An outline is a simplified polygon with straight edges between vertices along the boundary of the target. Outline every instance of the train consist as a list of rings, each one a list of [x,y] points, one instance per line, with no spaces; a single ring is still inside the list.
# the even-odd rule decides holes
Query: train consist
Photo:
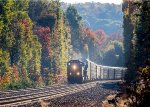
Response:
[[[114,67],[98,65],[93,62],[92,62],[89,60],[87,60],[83,63],[82,61],[76,60],[70,60],[67,64],[67,79],[69,83],[80,83],[91,80],[95,80],[99,79],[104,80],[110,80],[123,79],[125,74],[125,72],[127,69],[123,67]]]

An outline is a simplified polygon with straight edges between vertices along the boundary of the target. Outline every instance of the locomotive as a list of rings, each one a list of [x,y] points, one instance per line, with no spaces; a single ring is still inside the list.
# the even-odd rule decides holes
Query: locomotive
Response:
[[[86,72],[85,68],[85,64],[82,62],[78,60],[72,60],[68,62],[67,65],[67,79],[69,83],[82,83],[83,82],[83,78],[86,74],[84,73]]]

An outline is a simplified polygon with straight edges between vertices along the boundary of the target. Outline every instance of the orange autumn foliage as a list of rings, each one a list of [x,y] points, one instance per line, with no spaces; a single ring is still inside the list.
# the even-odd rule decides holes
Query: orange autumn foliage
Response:
[[[13,75],[12,75],[14,80],[17,81],[21,78],[19,78],[19,73],[16,65],[14,65],[12,66],[13,70]]]
[[[107,36],[105,32],[103,31],[105,30],[99,30],[93,31],[92,29],[85,27],[83,27],[82,30],[84,37],[82,38],[88,38],[94,40],[94,42],[99,44],[100,45],[105,41]]]

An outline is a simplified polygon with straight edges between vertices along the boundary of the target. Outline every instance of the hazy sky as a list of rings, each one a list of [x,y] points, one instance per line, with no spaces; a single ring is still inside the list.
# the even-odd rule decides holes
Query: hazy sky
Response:
[[[83,2],[81,3],[86,2],[93,2],[91,1],[97,2],[106,3],[110,3],[121,4],[122,2],[122,0],[59,0],[61,1],[69,3],[79,3]]]

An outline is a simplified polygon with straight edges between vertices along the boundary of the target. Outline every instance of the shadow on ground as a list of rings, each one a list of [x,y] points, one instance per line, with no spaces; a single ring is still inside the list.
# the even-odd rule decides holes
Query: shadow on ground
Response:
[[[118,90],[118,91],[122,88],[116,83],[104,83],[100,86],[105,89]]]

